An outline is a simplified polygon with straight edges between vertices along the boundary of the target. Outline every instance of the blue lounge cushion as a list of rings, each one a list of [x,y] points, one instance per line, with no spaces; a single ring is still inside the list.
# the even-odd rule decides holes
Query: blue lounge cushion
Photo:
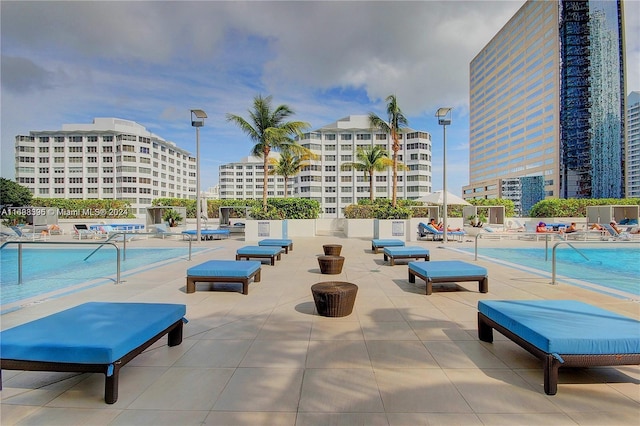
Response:
[[[204,277],[248,277],[261,267],[261,262],[257,261],[216,260],[211,260],[192,267],[187,270],[187,276]]]
[[[273,256],[278,254],[283,251],[281,247],[261,246],[245,246],[237,249],[237,254],[242,255],[269,255]]]
[[[50,362],[90,364],[111,364],[183,318],[186,312],[186,306],[182,304],[89,302],[0,332],[0,352],[3,359]]]
[[[640,321],[617,314],[582,302],[570,300],[513,300],[507,301],[486,300],[478,302],[478,311],[546,353],[555,354],[597,355],[612,354],[640,354]]]
[[[450,277],[479,276],[486,276],[487,272],[486,268],[461,261],[432,261],[428,262],[422,261],[415,261],[408,264],[410,270],[412,270],[430,279],[440,279]]]
[[[397,239],[372,239],[372,246],[375,247],[398,247],[403,246],[405,245],[404,241]]]
[[[417,256],[424,255],[429,255],[429,250],[422,247],[416,246],[406,246],[404,247],[385,247],[383,252],[387,255],[392,256],[404,256],[419,255]]]
[[[282,247],[284,246],[288,246],[292,244],[292,240],[290,239],[264,239],[258,242],[259,247],[260,246],[278,246]]]

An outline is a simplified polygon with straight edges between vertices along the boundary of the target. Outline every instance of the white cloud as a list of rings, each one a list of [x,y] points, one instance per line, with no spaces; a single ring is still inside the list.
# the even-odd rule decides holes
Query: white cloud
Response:
[[[89,122],[95,116],[112,116],[135,120],[160,136],[194,152],[195,142],[189,122],[189,108],[203,108],[209,115],[202,133],[203,160],[212,164],[202,185],[211,186],[217,179],[216,163],[236,161],[249,154],[250,142],[223,118],[226,112],[244,115],[256,93],[272,94],[276,103],[288,103],[297,113],[296,118],[310,122],[314,129],[352,113],[384,112],[384,97],[394,92],[413,128],[432,132],[434,143],[434,166],[439,160],[441,130],[432,115],[438,106],[454,106],[454,124],[451,128],[452,175],[449,187],[458,188],[466,184],[467,160],[468,72],[470,61],[523,4],[524,0],[507,1],[340,1],[254,2],[181,1],[1,2],[2,70],[2,176],[12,177],[14,136],[34,130],[58,129],[64,123]],[[626,1],[628,90],[640,90],[640,48],[638,44],[640,1]],[[441,178],[434,170],[434,188]]]

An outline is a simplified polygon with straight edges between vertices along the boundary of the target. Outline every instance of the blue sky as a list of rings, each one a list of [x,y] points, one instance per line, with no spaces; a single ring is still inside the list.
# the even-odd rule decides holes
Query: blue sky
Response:
[[[248,156],[253,145],[238,129],[224,119],[227,112],[245,116],[255,95],[273,95],[275,104],[287,104],[296,111],[295,119],[307,121],[313,130],[351,114],[384,113],[384,97],[395,93],[411,127],[433,134],[433,189],[442,189],[442,130],[434,116],[437,107],[453,106],[453,124],[447,128],[447,188],[457,195],[468,181],[468,71],[470,61],[522,5],[524,1],[435,1],[410,2],[354,1],[235,1],[134,1],[42,2],[1,0],[1,26],[1,177],[14,178],[14,137],[35,130],[56,130],[69,123],[90,123],[94,117],[115,117],[136,121],[155,134],[195,154],[195,131],[190,125],[190,108],[204,109],[209,116],[200,132],[202,190],[218,183],[218,166]],[[628,90],[640,90],[640,1],[626,1]]]

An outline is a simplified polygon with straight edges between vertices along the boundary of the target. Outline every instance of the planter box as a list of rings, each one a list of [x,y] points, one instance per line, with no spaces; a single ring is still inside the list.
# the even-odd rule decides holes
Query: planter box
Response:
[[[316,236],[316,219],[285,219],[286,224],[283,224],[284,228],[283,230],[287,235],[281,236],[284,238],[307,237],[312,237]]]
[[[345,219],[344,232],[347,238],[373,238],[374,228],[374,219]]]

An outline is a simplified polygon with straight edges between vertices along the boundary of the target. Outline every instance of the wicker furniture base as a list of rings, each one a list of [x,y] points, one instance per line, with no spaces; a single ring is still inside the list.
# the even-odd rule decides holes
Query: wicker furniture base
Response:
[[[554,395],[557,393],[558,377],[558,371],[560,367],[587,367],[596,366],[629,365],[640,364],[640,354],[595,354],[591,355],[577,354],[555,354],[562,358],[563,363],[555,356],[540,349],[491,319],[479,312],[478,315],[478,336],[480,340],[489,343],[493,342],[493,328],[535,356],[543,361],[544,379],[544,390],[547,395]]]
[[[334,244],[325,244],[327,245],[323,245],[323,250],[325,255],[330,256],[340,256],[342,247],[342,245]]]
[[[319,256],[318,259],[319,266],[322,274],[341,274],[344,263],[345,258],[341,256]]]
[[[358,288],[357,285],[347,282],[332,281],[328,282],[323,282],[312,285],[311,289],[318,314],[322,316],[331,317],[344,317],[352,313]]]

